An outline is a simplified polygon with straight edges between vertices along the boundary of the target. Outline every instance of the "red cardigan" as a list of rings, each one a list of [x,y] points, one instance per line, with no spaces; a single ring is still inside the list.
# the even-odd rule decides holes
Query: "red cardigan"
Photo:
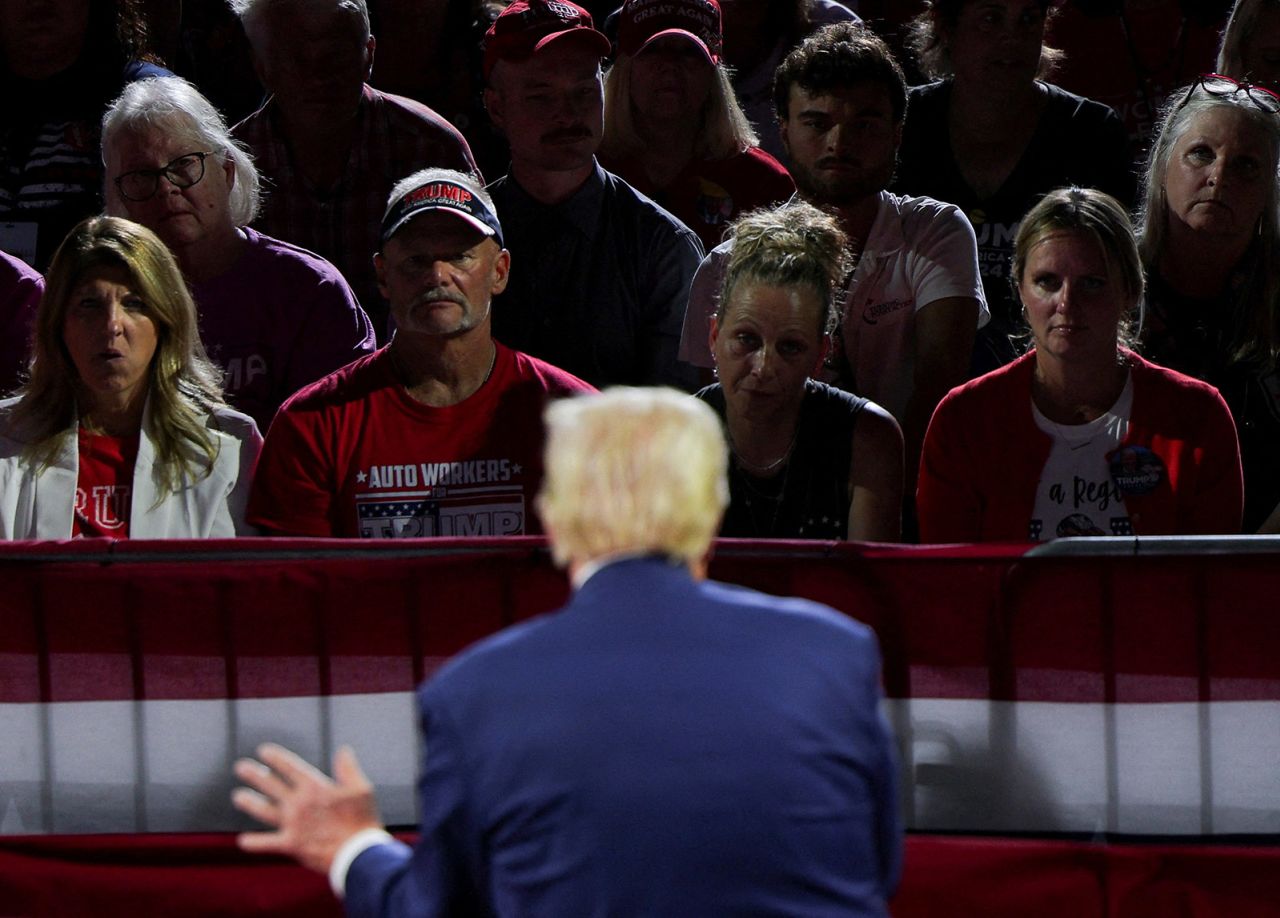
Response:
[[[932,417],[924,442],[917,492],[921,542],[1026,541],[1039,479],[1053,440],[1036,426],[1032,412],[1031,395],[1034,355],[1032,351],[1010,364],[953,389],[941,402]],[[1132,414],[1124,444],[1147,447],[1162,460],[1168,473],[1150,493],[1125,495],[1125,502],[1135,534],[1144,535],[1239,533],[1243,506],[1243,484],[1236,429],[1228,408],[1215,387],[1146,361],[1126,350],[1133,382]]]

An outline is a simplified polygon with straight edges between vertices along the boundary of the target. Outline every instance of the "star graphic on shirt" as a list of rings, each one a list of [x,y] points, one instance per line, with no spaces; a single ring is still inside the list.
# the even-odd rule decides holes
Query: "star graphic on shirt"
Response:
[[[221,344],[212,344],[208,346],[207,351],[210,358],[217,359],[221,357],[223,348]]]
[[[367,476],[365,472],[361,470],[362,471],[358,471],[356,478],[357,483],[363,483],[367,480]]]
[[[512,464],[511,471],[513,475],[517,475],[521,474],[522,470],[522,466],[518,464]]]

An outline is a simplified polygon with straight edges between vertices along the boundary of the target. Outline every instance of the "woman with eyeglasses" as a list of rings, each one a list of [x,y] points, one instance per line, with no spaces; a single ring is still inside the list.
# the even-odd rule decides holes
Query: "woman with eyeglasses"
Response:
[[[1141,254],[1148,280],[1142,348],[1151,359],[1217,386],[1226,400],[1238,426],[1245,479],[1244,531],[1253,533],[1280,501],[1280,378],[1275,367],[1280,348],[1280,210],[1276,170],[1280,159],[1280,99],[1270,91],[1219,76],[1207,76],[1173,96],[1163,116],[1148,162],[1138,224]]]
[[[230,537],[251,532],[243,517],[253,468],[262,440],[252,419],[225,406],[216,369],[207,361],[198,333],[194,306],[180,271],[163,242],[143,226],[113,217],[94,217],[75,227],[54,255],[37,315],[30,378],[17,397],[0,402],[0,539]]]
[[[312,252],[259,233],[247,226],[259,208],[259,179],[249,155],[231,135],[220,113],[189,82],[175,76],[133,82],[113,103],[103,119],[102,143],[107,170],[105,193],[107,213],[135,220],[155,232],[170,248],[190,286],[198,309],[203,339],[213,361],[222,368],[228,401],[251,416],[265,430],[280,404],[295,391],[374,349],[374,332],[347,282],[332,264]]]
[[[952,390],[937,407],[925,436],[917,497],[922,542],[1039,541],[1065,536],[1210,534],[1239,532],[1242,498],[1240,463],[1232,417],[1218,392],[1211,386],[1142,359],[1129,347],[1142,314],[1143,272],[1130,220],[1116,199],[1092,189],[1068,188],[1050,192],[1023,218],[1016,235],[1012,275],[1034,348],[1015,362]]]
[[[1045,46],[1045,29],[1053,4],[1048,0],[930,0],[915,22],[911,43],[923,71],[937,81],[911,90],[893,191],[928,196],[960,206],[974,225],[984,288],[992,320],[978,333],[974,371],[990,370],[1018,356],[1016,339],[1026,330],[1009,287],[1008,272],[1017,224],[1043,193],[1068,184],[1099,188],[1129,204],[1133,191],[1131,154],[1124,126],[1110,107],[1068,92],[1047,81],[1058,54]]]

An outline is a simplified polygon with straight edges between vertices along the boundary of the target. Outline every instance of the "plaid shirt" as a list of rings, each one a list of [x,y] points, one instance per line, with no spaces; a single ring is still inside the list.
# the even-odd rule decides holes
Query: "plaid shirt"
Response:
[[[372,256],[379,249],[379,226],[392,186],[400,179],[422,168],[437,166],[478,173],[468,143],[450,123],[420,102],[381,92],[365,84],[357,113],[357,131],[342,178],[332,189],[316,189],[295,168],[272,100],[235,127],[234,135],[251,148],[264,183],[264,208],[254,226],[264,233],[309,249],[335,264],[345,276],[373,322],[379,340],[386,335],[388,309],[377,288]]]

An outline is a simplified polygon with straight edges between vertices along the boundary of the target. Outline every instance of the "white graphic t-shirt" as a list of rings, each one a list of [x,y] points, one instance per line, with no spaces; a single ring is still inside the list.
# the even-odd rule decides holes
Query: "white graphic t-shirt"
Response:
[[[1042,541],[1069,536],[1132,535],[1132,530],[1121,487],[1112,476],[1113,457],[1128,432],[1133,396],[1131,375],[1127,380],[1121,394],[1109,411],[1093,421],[1077,425],[1061,425],[1049,419],[1032,403],[1033,415],[1036,425],[1054,441],[1041,474],[1028,533],[1029,540]]]

